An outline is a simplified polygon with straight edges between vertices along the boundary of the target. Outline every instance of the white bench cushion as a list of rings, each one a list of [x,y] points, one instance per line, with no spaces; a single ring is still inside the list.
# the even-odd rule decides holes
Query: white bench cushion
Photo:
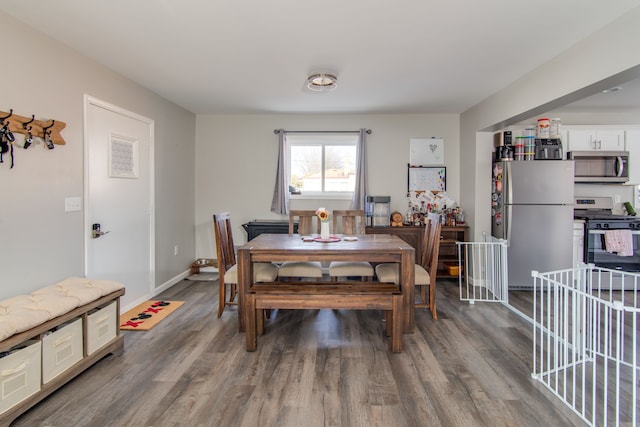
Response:
[[[55,284],[35,291],[28,295],[21,295],[0,301],[0,341],[18,333],[25,331],[56,317],[64,314],[78,307],[89,303],[113,292],[124,288],[124,285],[118,282],[105,280],[98,280],[76,277],[71,277]]]

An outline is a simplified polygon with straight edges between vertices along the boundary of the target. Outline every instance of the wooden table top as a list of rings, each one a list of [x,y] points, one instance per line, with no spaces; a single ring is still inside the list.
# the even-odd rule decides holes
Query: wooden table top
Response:
[[[294,261],[300,259],[320,261],[325,260],[364,260],[372,262],[394,262],[390,258],[398,257],[405,251],[414,251],[413,247],[398,237],[393,235],[379,234],[359,235],[356,240],[346,240],[344,235],[331,235],[341,239],[335,242],[304,241],[300,235],[276,234],[261,234],[238,249],[238,251],[249,251],[253,261]],[[318,237],[316,234],[311,237]]]

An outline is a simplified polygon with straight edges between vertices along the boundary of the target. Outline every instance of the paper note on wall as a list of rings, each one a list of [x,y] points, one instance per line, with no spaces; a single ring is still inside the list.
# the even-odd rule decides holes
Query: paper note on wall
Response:
[[[408,186],[408,191],[446,191],[446,167],[409,167]]]
[[[421,166],[444,165],[444,141],[442,138],[416,139],[412,138],[410,141],[410,155],[409,164],[412,166]]]

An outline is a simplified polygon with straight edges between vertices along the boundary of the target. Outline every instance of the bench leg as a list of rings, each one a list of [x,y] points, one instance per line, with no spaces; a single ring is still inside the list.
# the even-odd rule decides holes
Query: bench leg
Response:
[[[248,351],[255,351],[257,347],[257,338],[256,331],[257,327],[255,301],[255,296],[251,294],[247,294],[245,303],[246,303],[245,321],[246,349]]]
[[[393,308],[391,316],[392,331],[391,334],[391,346],[392,352],[397,353],[402,352],[403,319],[403,299],[402,295],[394,295],[392,298],[392,302]]]
[[[258,336],[260,336],[264,334],[264,322],[266,313],[264,313],[268,310],[264,310],[258,309],[255,314],[256,320],[256,332]]]
[[[383,318],[385,323],[386,335],[388,337],[392,336],[392,321],[393,323],[392,316],[392,311],[390,310],[384,310],[383,313]]]

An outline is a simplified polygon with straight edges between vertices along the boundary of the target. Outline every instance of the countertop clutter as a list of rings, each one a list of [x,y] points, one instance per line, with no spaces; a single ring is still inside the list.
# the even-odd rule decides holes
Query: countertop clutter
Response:
[[[427,191],[421,192],[411,191],[407,193],[407,208],[401,225],[396,220],[396,226],[409,225],[417,226],[426,225],[428,220],[439,220],[443,226],[448,226],[465,225],[465,220],[463,210],[451,196],[445,191],[433,192]],[[394,221],[392,216],[392,222]]]

